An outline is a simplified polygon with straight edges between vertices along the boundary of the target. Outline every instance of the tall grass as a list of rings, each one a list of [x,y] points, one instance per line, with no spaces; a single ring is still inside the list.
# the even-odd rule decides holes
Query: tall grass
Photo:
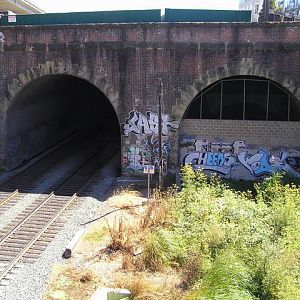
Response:
[[[300,299],[300,189],[297,185],[283,183],[282,175],[276,174],[255,185],[255,193],[235,191],[225,184],[216,176],[209,178],[199,171],[194,172],[188,165],[182,169],[182,190],[174,196],[168,211],[168,223],[159,225],[151,234],[146,244],[143,258],[147,268],[154,269],[170,266],[178,268],[182,275],[182,281],[190,289],[186,299],[265,299]]]
[[[176,299],[195,300],[252,300],[256,299],[267,300],[300,300],[300,187],[292,183],[280,174],[276,174],[252,185],[252,191],[235,190],[229,182],[225,183],[217,176],[208,177],[199,171],[194,172],[191,167],[185,166],[182,170],[182,187],[179,192],[174,190],[166,194],[157,193],[140,215],[137,222],[126,227],[122,219],[108,227],[111,238],[110,249],[124,252],[123,268],[134,272],[143,270],[160,271],[175,269],[180,275],[182,292],[180,297],[176,293]],[[147,288],[149,294],[137,293],[135,299],[158,299],[158,292],[153,293]],[[137,246],[142,249],[141,255],[134,255]],[[133,289],[142,290],[141,284],[137,284]],[[163,299],[174,299],[165,295]]]

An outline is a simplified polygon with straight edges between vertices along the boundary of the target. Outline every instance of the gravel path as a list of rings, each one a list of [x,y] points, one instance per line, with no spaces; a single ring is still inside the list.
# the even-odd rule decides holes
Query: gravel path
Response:
[[[115,158],[106,164],[99,172],[98,176],[93,181],[88,191],[89,194],[94,195],[94,197],[81,197],[82,202],[71,210],[68,215],[68,217],[65,217],[66,221],[64,228],[59,232],[40,257],[36,262],[30,265],[22,266],[10,281],[8,286],[4,287],[0,287],[0,299],[7,300],[40,300],[45,292],[51,271],[54,264],[61,263],[65,263],[61,256],[66,246],[80,227],[80,224],[84,223],[92,219],[94,215],[94,211],[101,206],[105,206],[106,204],[100,201],[105,199],[105,195],[109,192],[115,182],[116,176],[115,171],[118,158]]]

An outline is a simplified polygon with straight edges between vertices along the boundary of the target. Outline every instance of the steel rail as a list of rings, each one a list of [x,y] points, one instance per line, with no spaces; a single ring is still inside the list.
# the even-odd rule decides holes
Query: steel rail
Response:
[[[85,127],[76,132],[71,134],[71,135],[64,139],[58,142],[57,144],[46,149],[44,153],[40,155],[36,156],[32,158],[32,162],[31,163],[30,161],[28,166],[24,168],[20,168],[20,170],[15,170],[17,171],[13,174],[12,174],[2,181],[0,181],[0,188],[4,187],[12,181],[30,170],[35,167],[40,163],[44,161],[53,155],[57,151],[58,151],[69,142],[72,142],[72,139],[76,140],[76,138],[80,138],[80,135],[85,133],[88,129],[90,127]],[[43,170],[40,171],[43,172]]]
[[[19,261],[23,256],[45,232],[61,215],[76,198],[77,194],[75,193],[64,205],[51,220],[48,221],[43,227],[28,243],[22,250],[9,264],[0,274],[0,281],[4,279],[5,277],[10,271]]]
[[[72,179],[74,175],[76,179],[76,173],[81,171],[82,169],[84,177],[86,176],[86,171],[84,171],[84,166],[89,163],[88,171],[89,170],[91,165],[93,169],[88,172],[95,173],[95,167],[93,162],[95,157],[100,156],[98,151],[91,155],[86,159],[80,163],[80,165],[73,169],[69,176],[67,176],[51,194],[39,203],[33,210],[28,213],[15,225],[0,239],[0,252],[1,250],[1,246],[5,246],[14,235],[14,232],[18,234],[18,230],[25,226],[27,221],[30,222],[35,219],[44,208],[48,209],[47,208],[47,204],[52,198],[56,203],[55,199],[60,196],[55,195],[55,193],[59,192],[63,189],[68,185],[68,180]],[[73,203],[78,196],[76,195],[86,186],[90,180],[85,180],[77,189],[77,193],[73,194],[70,199],[65,201],[55,209],[57,212],[54,211],[54,216],[50,213],[49,219],[45,220],[46,224],[41,224],[41,229],[37,232],[32,232],[32,238],[29,234],[27,241],[25,238],[25,247],[23,245],[16,257],[12,257],[7,262],[7,266],[4,266],[4,270],[0,274],[0,281],[2,281],[8,273],[30,249],[45,232],[57,219],[68,207],[72,203]],[[104,149],[107,149],[112,145],[109,143]],[[6,251],[4,248],[8,247],[3,247],[4,253]],[[19,236],[16,240],[20,240]],[[41,214],[45,214],[45,212]],[[90,177],[91,175],[87,176]]]
[[[7,197],[1,201],[0,202],[0,207],[6,203],[17,195],[19,194],[18,188],[17,190],[16,190],[13,192]]]
[[[54,192],[53,192],[45,199],[33,210],[24,218],[17,224],[16,225],[16,226],[0,239],[0,247],[18,228],[19,228],[33,215],[43,206],[54,196]]]

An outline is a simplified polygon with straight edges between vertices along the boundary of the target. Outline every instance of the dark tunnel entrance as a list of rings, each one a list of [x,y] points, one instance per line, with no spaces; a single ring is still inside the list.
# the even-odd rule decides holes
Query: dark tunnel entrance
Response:
[[[7,169],[11,169],[23,164],[38,155],[79,132],[85,131],[84,135],[85,137],[84,143],[91,143],[91,147],[96,147],[93,143],[97,140],[109,140],[114,142],[119,152],[120,147],[120,130],[117,116],[110,102],[100,90],[87,81],[71,75],[50,75],[41,77],[31,82],[18,93],[13,100],[8,110],[6,120],[6,155]],[[81,139],[80,144],[83,143]]]

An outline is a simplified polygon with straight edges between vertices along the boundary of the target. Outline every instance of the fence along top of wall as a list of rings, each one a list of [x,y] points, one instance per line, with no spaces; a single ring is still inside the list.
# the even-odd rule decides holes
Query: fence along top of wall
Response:
[[[27,15],[3,16],[0,20],[0,25],[3,26],[28,25],[49,25],[62,24],[60,25],[75,24],[102,23],[136,23],[159,22],[251,22],[251,11],[217,10],[203,10],[181,9],[166,9],[163,16],[161,9],[154,9],[152,10],[137,10],[115,11],[86,12],[64,13],[35,14]]]

